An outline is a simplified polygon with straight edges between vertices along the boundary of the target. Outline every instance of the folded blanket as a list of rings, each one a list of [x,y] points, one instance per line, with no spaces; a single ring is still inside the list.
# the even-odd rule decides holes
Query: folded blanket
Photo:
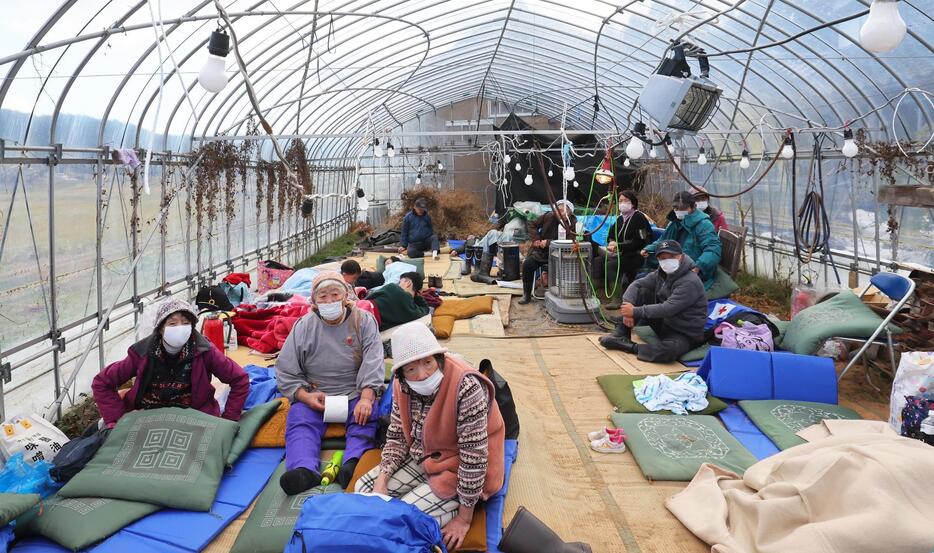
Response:
[[[916,440],[878,433],[852,434],[848,433],[788,449],[751,466],[742,477],[710,464],[703,464],[687,488],[667,501],[666,506],[689,530],[711,546],[712,553],[782,553],[797,551],[813,553],[926,552],[934,551],[934,502],[929,500],[934,494],[934,448]]]
[[[677,415],[686,415],[690,411],[702,411],[708,407],[708,402],[706,398],[708,391],[706,382],[695,373],[683,373],[674,380],[665,375],[650,376],[640,381],[633,382],[636,399],[650,411],[668,410]]]
[[[238,343],[254,349],[262,353],[273,353],[280,350],[296,322],[309,311],[308,304],[287,304],[263,309],[257,309],[251,305],[244,305],[236,309],[232,321],[237,332]]]

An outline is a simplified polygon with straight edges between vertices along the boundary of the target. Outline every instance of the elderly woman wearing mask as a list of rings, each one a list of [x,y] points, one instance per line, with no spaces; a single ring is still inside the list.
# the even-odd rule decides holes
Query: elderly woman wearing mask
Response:
[[[196,409],[208,414],[235,421],[239,419],[250,388],[249,377],[239,365],[228,358],[193,328],[198,318],[189,303],[169,297],[155,306],[155,328],[152,334],[130,347],[125,358],[110,365],[94,377],[92,384],[93,396],[106,426],[113,427],[122,415],[131,410],[167,407],[183,407]],[[211,383],[212,375],[232,387],[222,414],[215,398],[215,390]],[[133,384],[123,398],[118,391],[120,386],[135,377]]]
[[[374,403],[384,381],[383,349],[376,322],[372,315],[354,306],[356,298],[352,289],[336,271],[323,271],[313,279],[311,294],[312,310],[296,323],[281,350],[276,365],[279,391],[291,401],[286,427],[286,472],[280,477],[280,485],[287,494],[292,495],[308,490],[322,482],[319,468],[321,441],[325,431],[324,413],[326,396],[347,396],[349,400],[346,422],[346,446],[343,464],[337,479],[338,484],[346,486],[361,455],[374,446],[377,427]]]
[[[400,326],[391,338],[395,373],[391,418],[380,464],[358,480],[354,491],[379,493],[396,497],[415,506],[439,522],[449,551],[461,546],[472,521],[475,504],[492,496],[502,487],[504,479],[504,422],[495,399],[493,384],[464,360],[441,347],[428,327],[416,321]]]

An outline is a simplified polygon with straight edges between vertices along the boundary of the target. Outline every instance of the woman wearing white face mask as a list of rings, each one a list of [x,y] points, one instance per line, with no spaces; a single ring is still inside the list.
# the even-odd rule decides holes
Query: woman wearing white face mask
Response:
[[[413,322],[400,326],[392,338],[392,350],[395,362],[391,420],[380,464],[358,480],[354,491],[379,493],[392,496],[414,505],[438,521],[448,549],[453,550],[461,545],[471,523],[476,502],[492,497],[502,486],[504,477],[504,423],[495,399],[493,384],[460,357],[447,353],[424,323]]]
[[[668,223],[661,237],[640,252],[646,258],[646,265],[650,268],[657,267],[657,260],[653,258],[658,244],[667,240],[677,241],[695,264],[694,270],[702,279],[705,289],[710,289],[714,282],[722,251],[722,245],[713,225],[708,216],[696,207],[696,201],[691,192],[682,191],[675,194],[672,203],[672,210],[668,216]]]
[[[704,187],[697,186],[693,194],[696,201],[696,209],[707,215],[713,224],[716,232],[718,232],[722,229],[728,229],[728,225],[725,217],[722,212],[709,204],[710,196]]]
[[[638,198],[634,190],[622,190],[618,199],[619,215],[608,231],[605,251],[594,246],[594,251],[598,251],[594,261],[594,272],[597,278],[605,278],[605,290],[610,293],[609,302],[603,306],[608,309],[618,309],[620,304],[619,298],[629,283],[633,282],[644,261],[639,253],[652,240],[652,229],[647,217],[638,208]]]
[[[292,495],[308,490],[322,482],[319,467],[321,444],[327,426],[324,420],[326,397],[331,396],[347,396],[348,403],[346,419],[346,447],[342,466],[336,480],[339,485],[346,486],[360,457],[365,451],[374,447],[378,421],[373,406],[384,379],[383,349],[374,316],[354,306],[356,298],[350,285],[336,271],[321,271],[313,280],[311,293],[312,311],[297,322],[285,342],[276,363],[278,389],[291,402],[286,423],[286,472],[280,477],[280,485],[287,494]]]
[[[690,257],[683,252],[680,244],[673,240],[665,240],[658,244],[657,252],[660,268],[637,280],[626,290],[620,311],[622,319],[613,333],[601,337],[600,342],[604,347],[635,354],[642,361],[664,363],[673,361],[704,342],[704,328],[707,312],[707,300],[703,284],[693,270],[694,264]],[[631,339],[631,329],[637,324],[650,326],[659,338],[659,342],[652,344],[634,344]]]
[[[194,329],[197,317],[190,304],[174,298],[168,298],[155,306],[155,329],[153,334],[130,347],[126,358],[108,366],[93,379],[92,386],[93,395],[106,426],[113,427],[123,414],[132,410],[165,407],[187,407],[235,421],[239,418],[250,388],[248,376],[240,366],[226,356]],[[215,390],[211,383],[212,375],[231,386],[231,390],[223,412],[214,398]],[[118,388],[135,376],[135,382],[122,398]]]

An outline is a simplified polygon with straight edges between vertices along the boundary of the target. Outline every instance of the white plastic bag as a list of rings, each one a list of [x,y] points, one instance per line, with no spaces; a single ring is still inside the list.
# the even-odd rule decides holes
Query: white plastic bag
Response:
[[[51,463],[64,444],[70,440],[59,429],[38,415],[28,415],[30,416],[14,417],[0,425],[0,455],[6,461],[15,453],[23,452],[26,461],[32,463],[43,460]]]
[[[890,400],[890,414],[889,423],[897,432],[901,432],[902,420],[902,411],[906,403],[905,396],[921,396],[927,399],[934,399],[934,352],[907,352],[902,354],[893,384]]]

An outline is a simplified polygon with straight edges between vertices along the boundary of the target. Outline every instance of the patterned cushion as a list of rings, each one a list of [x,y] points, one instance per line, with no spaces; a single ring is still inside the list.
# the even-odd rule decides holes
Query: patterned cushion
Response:
[[[785,400],[745,400],[738,403],[754,424],[782,450],[807,442],[795,434],[799,431],[828,419],[862,419],[860,415],[851,409],[837,405],[813,402]]]
[[[194,409],[165,408],[152,410],[130,412],[120,419],[111,434],[92,460],[58,493],[63,497],[105,497],[150,503],[187,510],[208,511],[211,506],[238,428],[236,422],[208,415]]]
[[[72,550],[78,550],[103,540],[134,521],[161,509],[159,506],[145,503],[92,497],[64,498],[57,495],[47,499],[39,506],[27,513],[17,520],[16,531],[19,536],[38,534]]]

